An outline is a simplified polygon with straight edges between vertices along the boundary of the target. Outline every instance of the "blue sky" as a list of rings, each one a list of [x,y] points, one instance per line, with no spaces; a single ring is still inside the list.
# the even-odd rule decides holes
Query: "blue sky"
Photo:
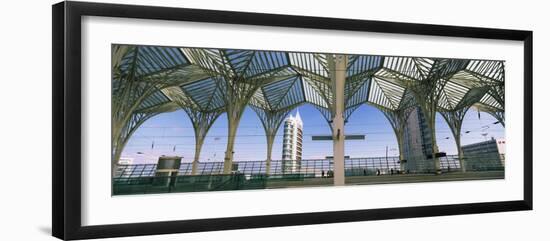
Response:
[[[134,158],[134,163],[156,163],[159,155],[174,155],[183,156],[183,162],[191,162],[194,156],[194,133],[189,119],[183,110],[158,115],[148,120],[138,129],[129,141],[123,152],[122,157]],[[378,109],[368,105],[363,105],[352,114],[345,128],[345,134],[364,134],[366,138],[360,141],[347,141],[345,147],[346,155],[353,157],[374,157],[385,156],[387,145],[390,156],[398,155],[396,138],[388,121]],[[235,148],[234,160],[239,161],[266,160],[266,139],[262,125],[253,110],[247,108],[244,113],[237,134]],[[323,158],[328,155],[332,155],[332,141],[311,141],[311,135],[330,135],[330,130],[327,123],[320,113],[311,105],[307,104],[298,108],[304,124],[303,159],[312,159]],[[498,138],[504,138],[504,128],[499,124],[492,124],[497,120],[488,114],[481,112],[479,118],[476,110],[471,109],[467,114],[462,127],[463,135],[461,139],[463,145],[479,142],[491,137]],[[227,117],[224,113],[216,121],[207,135],[201,154],[201,162],[212,161],[223,161],[224,154],[227,142]],[[442,117],[439,114],[436,118],[436,132],[438,145],[440,150],[449,154],[456,154],[456,146],[450,130]],[[276,160],[281,159],[283,127],[278,130],[273,148],[272,159]],[[485,125],[490,127],[486,130],[487,137],[481,136]]]

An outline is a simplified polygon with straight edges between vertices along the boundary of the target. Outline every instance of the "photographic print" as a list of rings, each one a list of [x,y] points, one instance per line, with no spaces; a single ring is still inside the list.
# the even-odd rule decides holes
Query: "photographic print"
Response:
[[[533,209],[532,146],[532,31],[290,15],[149,6],[91,3],[67,1],[53,5],[52,132],[52,234],[63,240],[242,229],[527,210]]]
[[[504,179],[506,157],[505,118],[505,61],[488,59],[437,58],[426,56],[396,56],[183,47],[112,44],[111,115],[112,195],[124,195],[334,186],[351,185],[366,185]]]

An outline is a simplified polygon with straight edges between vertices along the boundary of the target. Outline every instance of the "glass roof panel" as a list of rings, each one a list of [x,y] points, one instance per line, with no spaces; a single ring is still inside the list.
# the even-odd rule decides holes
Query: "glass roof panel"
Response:
[[[295,77],[295,80],[293,84],[284,97],[285,98],[282,98],[277,107],[278,109],[282,109],[295,105],[299,103],[305,102],[305,98],[302,85],[302,79],[298,77]]]
[[[504,62],[502,61],[479,60],[473,60],[468,64],[467,69],[470,70],[470,71],[479,75],[484,76],[493,80],[502,81],[504,80]]]
[[[277,69],[289,65],[288,61],[284,52],[262,51],[255,51],[255,52],[246,71],[245,76],[248,77],[257,75]]]
[[[487,93],[481,98],[480,103],[481,103],[490,107],[496,108],[502,110],[504,109],[491,95]]]
[[[210,49],[188,48],[180,48],[189,61],[193,64],[197,65],[214,73],[219,74],[225,74],[229,72],[226,63],[226,59],[221,55],[221,50],[215,49]]]
[[[128,74],[133,70],[136,76],[142,76],[168,69],[189,64],[189,62],[178,48],[148,46],[137,46],[132,51],[128,51],[127,55],[123,57],[119,68],[123,74]]]
[[[372,103],[388,109],[394,109],[394,107],[391,102],[386,96],[386,95],[381,87],[378,82],[372,80],[368,99],[368,101]]]
[[[224,50],[229,63],[236,73],[239,73],[241,76],[244,71],[245,71],[254,55],[254,51],[250,50]]]
[[[360,105],[367,102],[368,101],[371,78],[366,78],[359,87],[354,90],[346,93],[347,100],[345,105],[347,107],[345,108]]]
[[[290,60],[290,64],[298,68],[323,77],[329,77],[327,67],[326,60],[321,54],[303,53],[288,53]]]
[[[359,74],[377,69],[382,66],[383,61],[383,57],[381,56],[359,55],[354,55],[349,58],[348,66],[347,75],[348,78],[353,76]]]
[[[399,57],[385,57],[383,66],[388,69],[395,71],[404,76],[418,80],[422,80],[426,78],[431,69],[433,64],[433,60],[425,58],[400,57]]]
[[[138,111],[152,107],[157,106],[164,104],[165,104],[171,101],[169,98],[160,91],[155,91],[152,95],[145,99],[137,109],[137,111]]]
[[[459,59],[438,59],[435,63],[430,73],[432,78],[449,78],[453,75],[462,70],[466,68],[469,62],[469,60]]]
[[[187,84],[181,86],[183,92],[190,96],[193,101],[203,110],[210,110],[214,107],[215,108],[223,106],[223,100],[220,95],[222,91],[219,82],[218,78],[208,78],[201,80],[197,81]],[[221,104],[218,102],[222,102]]]
[[[445,109],[449,109],[449,110],[453,109],[458,105],[469,90],[469,89],[463,86],[457,84],[450,81],[448,81],[443,88],[442,96],[439,101],[438,105],[443,108]]]
[[[309,82],[312,81],[307,79],[309,78],[303,78],[303,87],[306,101],[317,106],[328,108],[328,104],[313,85]]]

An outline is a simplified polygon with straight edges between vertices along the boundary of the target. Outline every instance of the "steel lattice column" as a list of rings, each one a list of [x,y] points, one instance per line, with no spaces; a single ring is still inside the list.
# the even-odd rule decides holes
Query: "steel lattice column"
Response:
[[[466,171],[464,159],[464,155],[461,146],[461,129],[463,121],[469,107],[469,106],[455,111],[447,112],[440,112],[449,126],[455,140],[457,151],[462,172]]]
[[[221,110],[217,110],[210,112],[206,112],[194,110],[191,108],[184,108],[190,119],[193,126],[195,138],[195,150],[194,157],[192,165],[192,175],[196,175],[197,173],[200,156],[203,144],[206,136],[209,130],[218,117],[225,111]]]

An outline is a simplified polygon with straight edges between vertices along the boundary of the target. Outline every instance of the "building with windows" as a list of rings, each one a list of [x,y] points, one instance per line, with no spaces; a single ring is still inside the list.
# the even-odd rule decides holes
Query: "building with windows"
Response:
[[[407,162],[404,168],[412,171],[417,170],[422,170],[427,167],[431,167],[431,164],[428,163],[427,156],[431,156],[433,148],[428,125],[420,107],[415,107],[408,117],[404,132],[404,141],[403,143],[404,157]]]
[[[466,169],[469,170],[499,170],[503,168],[504,162],[504,153],[500,151],[504,151],[505,140],[501,139],[497,140],[493,138],[489,140],[485,141],[462,146],[462,150],[464,154]]]
[[[282,161],[283,159],[282,168],[284,173],[294,173],[298,171],[300,167],[300,161],[302,158],[303,128],[303,124],[302,120],[298,111],[297,111],[295,116],[290,115],[289,117],[285,119],[284,124],[283,144],[282,153]]]

